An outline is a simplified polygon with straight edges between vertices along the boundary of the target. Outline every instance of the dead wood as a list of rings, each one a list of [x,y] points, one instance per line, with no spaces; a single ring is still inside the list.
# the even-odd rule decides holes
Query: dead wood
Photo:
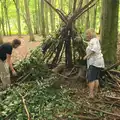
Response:
[[[114,116],[120,118],[120,115],[112,113],[99,109],[87,106],[83,106],[85,107],[95,111],[102,112],[102,113]]]
[[[21,96],[23,104],[26,114],[28,119],[26,120],[31,120],[30,114],[28,110],[27,105],[26,105],[24,96],[22,96],[23,95],[19,93],[20,97]]]
[[[120,62],[118,62],[114,64],[104,70],[104,71],[108,71],[120,65]]]

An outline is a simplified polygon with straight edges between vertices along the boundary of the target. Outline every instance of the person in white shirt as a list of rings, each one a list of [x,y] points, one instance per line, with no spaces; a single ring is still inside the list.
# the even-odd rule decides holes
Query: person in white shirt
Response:
[[[84,60],[87,60],[87,78],[89,89],[89,96],[90,98],[94,98],[95,92],[99,91],[98,90],[99,84],[99,80],[98,80],[100,72],[101,69],[105,67],[104,63],[103,54],[101,52],[101,48],[99,40],[96,35],[95,30],[91,28],[92,29],[88,29],[86,32],[86,37],[89,42],[88,41],[88,45],[86,49],[86,57],[85,55]]]

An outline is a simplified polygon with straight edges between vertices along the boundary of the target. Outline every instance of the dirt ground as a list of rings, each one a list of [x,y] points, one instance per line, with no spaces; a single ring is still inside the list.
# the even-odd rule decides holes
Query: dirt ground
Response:
[[[3,39],[4,42],[11,42],[12,40],[17,38],[21,40],[21,46],[19,48],[15,49],[13,49],[12,60],[14,62],[18,61],[16,60],[21,60],[25,58],[30,52],[30,50],[34,49],[42,43],[42,38],[39,36],[35,36],[35,40],[37,41],[31,42],[29,40],[29,36],[23,35],[25,36],[20,37],[16,36],[4,36]]]

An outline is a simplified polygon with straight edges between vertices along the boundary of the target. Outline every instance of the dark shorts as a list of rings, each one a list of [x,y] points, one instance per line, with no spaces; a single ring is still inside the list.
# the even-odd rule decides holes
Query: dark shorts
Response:
[[[90,82],[94,81],[99,79],[99,75],[100,75],[101,68],[96,67],[92,65],[90,65],[87,71],[87,81]]]

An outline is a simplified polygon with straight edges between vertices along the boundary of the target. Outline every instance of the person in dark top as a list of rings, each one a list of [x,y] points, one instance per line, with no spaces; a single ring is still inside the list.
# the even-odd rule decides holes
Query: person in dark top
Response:
[[[10,69],[11,70],[13,75],[16,76],[17,74],[13,67],[11,60],[11,56],[13,48],[17,48],[21,45],[21,41],[17,39],[15,39],[11,42],[13,43],[4,43],[1,45],[0,46],[0,78],[2,82],[3,86],[3,88],[4,88],[10,85],[11,83],[10,78],[9,67]]]

